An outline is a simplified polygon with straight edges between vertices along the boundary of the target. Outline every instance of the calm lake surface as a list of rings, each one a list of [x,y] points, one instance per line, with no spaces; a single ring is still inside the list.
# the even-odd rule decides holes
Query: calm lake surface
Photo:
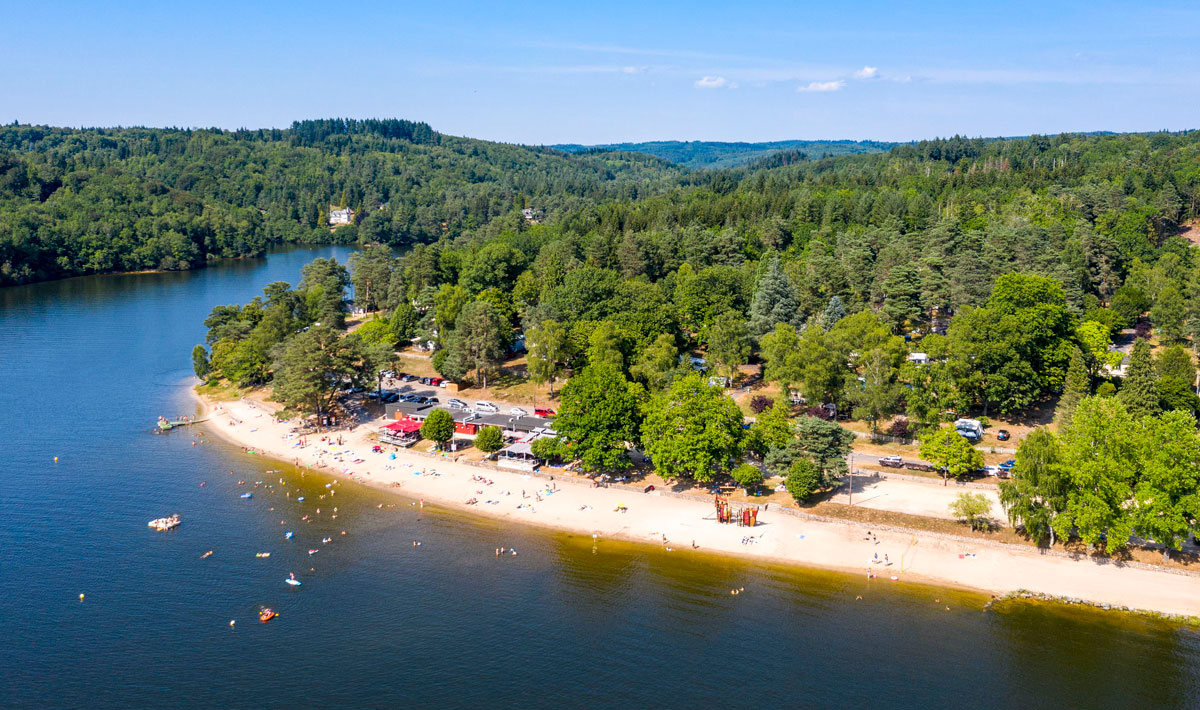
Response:
[[[517,527],[429,507],[421,511],[402,498],[343,484],[336,498],[340,517],[307,524],[300,517],[334,501],[318,499],[329,479],[265,473],[273,465],[213,439],[192,448],[194,432],[150,433],[156,417],[193,411],[185,395],[190,373],[190,349],[204,337],[203,319],[215,304],[247,302],[272,280],[298,281],[300,267],[314,256],[347,256],[347,249],[332,248],[276,253],[265,259],[221,263],[198,272],[81,278],[0,291],[0,708],[145,708],[161,702],[203,708],[325,707],[708,707],[727,702],[767,708],[1200,708],[1200,635],[1161,624],[1086,611],[1027,604],[988,613],[977,595],[679,553]],[[282,475],[308,499],[303,503],[265,494],[240,500],[237,479],[275,481]],[[149,530],[148,519],[180,512],[185,525],[166,535]],[[500,545],[516,547],[520,556],[496,560],[491,551]],[[255,616],[265,604],[281,614],[265,626]],[[298,589],[283,584],[291,570],[305,581]]]

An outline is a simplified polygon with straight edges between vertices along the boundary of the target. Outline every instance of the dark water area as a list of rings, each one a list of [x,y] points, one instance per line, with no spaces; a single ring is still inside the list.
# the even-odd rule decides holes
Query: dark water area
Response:
[[[189,412],[190,348],[204,337],[203,319],[215,304],[245,302],[273,280],[298,281],[300,267],[314,256],[347,256],[348,249],[330,248],[273,254],[268,259],[224,262],[196,272],[92,277],[0,290],[0,708],[126,708],[168,703],[200,708],[341,707],[558,708],[708,707],[721,702],[776,708],[1200,708],[1200,635],[1156,622],[1031,603],[985,613],[979,595],[715,557],[669,554],[653,547],[592,540],[431,508],[380,492],[342,484],[335,498],[320,499],[329,478],[265,472],[276,465],[206,436],[193,448],[196,431],[151,434],[156,416]],[[260,490],[247,501],[236,480],[276,482],[283,476],[293,498]],[[185,523],[171,534],[150,531],[147,520],[179,511]],[[256,620],[263,605],[281,612],[269,625]],[[501,544],[521,554],[496,560],[492,553]],[[283,583],[290,571],[305,582],[297,589]]]

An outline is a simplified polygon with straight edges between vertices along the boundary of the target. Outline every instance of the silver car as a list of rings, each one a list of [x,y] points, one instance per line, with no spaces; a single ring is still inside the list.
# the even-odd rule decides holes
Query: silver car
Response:
[[[477,401],[474,406],[475,410],[484,412],[495,413],[499,412],[499,408],[495,404],[488,401]]]
[[[518,407],[512,407],[510,410],[510,414],[520,417],[527,416],[528,412],[522,408]]]

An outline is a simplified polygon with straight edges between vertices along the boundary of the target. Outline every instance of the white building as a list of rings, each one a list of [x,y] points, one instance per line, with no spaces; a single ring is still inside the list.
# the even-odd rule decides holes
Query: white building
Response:
[[[344,225],[353,223],[354,211],[349,208],[342,208],[340,209],[331,209],[329,215],[329,224],[332,226]]]

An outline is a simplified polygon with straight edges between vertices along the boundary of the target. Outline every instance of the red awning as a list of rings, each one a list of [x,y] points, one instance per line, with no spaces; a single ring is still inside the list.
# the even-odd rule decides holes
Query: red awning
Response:
[[[409,420],[399,420],[383,426],[381,429],[394,432],[409,433],[418,432],[421,428],[421,423]]]

